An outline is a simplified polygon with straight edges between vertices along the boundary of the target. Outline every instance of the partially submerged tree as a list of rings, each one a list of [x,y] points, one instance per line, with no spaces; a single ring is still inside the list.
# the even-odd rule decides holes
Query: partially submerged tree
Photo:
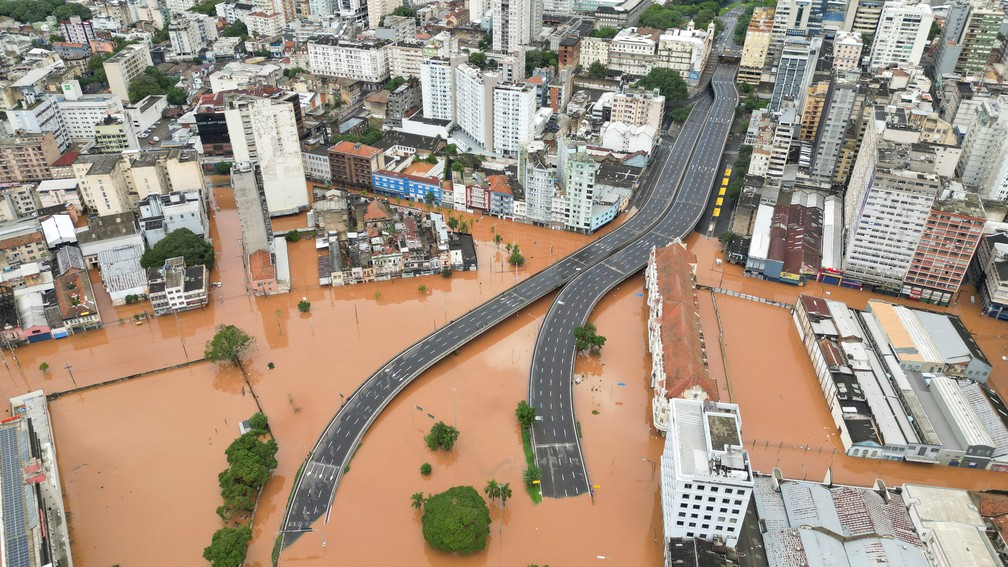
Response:
[[[238,364],[242,355],[253,344],[254,339],[235,325],[220,325],[212,339],[206,343],[204,356],[208,361],[226,364]]]

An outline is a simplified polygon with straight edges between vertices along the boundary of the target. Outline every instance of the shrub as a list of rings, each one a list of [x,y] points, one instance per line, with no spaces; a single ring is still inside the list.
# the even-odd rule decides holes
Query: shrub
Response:
[[[429,476],[432,471],[432,467],[429,463],[425,463],[421,465],[420,469],[420,473],[425,476]]]

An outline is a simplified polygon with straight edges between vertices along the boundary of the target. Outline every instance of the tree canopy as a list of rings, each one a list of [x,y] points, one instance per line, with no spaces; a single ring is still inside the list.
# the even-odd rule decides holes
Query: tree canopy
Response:
[[[481,551],[485,548],[491,522],[488,508],[485,501],[472,486],[456,486],[426,499],[423,506],[422,527],[424,538],[434,548],[441,551],[469,554]]]
[[[638,82],[638,86],[649,89],[658,88],[663,96],[666,98],[666,105],[678,103],[685,101],[688,97],[687,85],[678,71],[672,69],[660,68],[654,68]]]
[[[485,70],[488,64],[486,54],[480,51],[474,51],[469,54],[468,61],[470,64],[480,68]]]
[[[240,358],[243,352],[252,345],[254,339],[235,325],[220,325],[213,338],[206,343],[205,347],[204,356],[209,362],[236,363]]]
[[[0,16],[10,17],[20,22],[31,23],[43,21],[50,15],[59,20],[65,20],[75,15],[88,20],[92,17],[92,11],[82,4],[65,2],[67,0],[0,0]]]
[[[595,38],[601,38],[610,39],[614,37],[618,33],[617,29],[610,26],[603,26],[603,27],[591,30],[588,35]]]
[[[714,0],[706,0],[702,2],[694,0],[681,0],[674,3],[669,2],[664,5],[653,4],[643,11],[637,25],[644,27],[649,27],[664,30],[672,28],[685,28],[692,19],[696,29],[705,29],[716,16],[720,8],[720,4]]]
[[[247,546],[252,537],[251,527],[245,525],[237,527],[223,527],[213,534],[211,544],[203,550],[203,557],[214,567],[240,567],[245,561],[247,550]]]
[[[204,2],[198,3],[191,7],[190,10],[191,11],[210,16],[216,16],[216,5],[222,2],[224,0],[207,0]]]
[[[248,30],[246,24],[239,20],[238,20],[225,26],[222,31],[222,35],[228,37],[238,37],[244,40],[249,37]]]
[[[383,131],[375,128],[369,128],[360,134],[346,134],[333,136],[333,143],[341,141],[346,141],[368,145],[372,145],[378,142],[383,135]]]
[[[445,423],[439,421],[433,425],[429,434],[424,437],[425,442],[429,449],[433,450],[442,449],[450,452],[459,436],[459,432],[455,427],[446,425]]]
[[[515,414],[522,429],[527,430],[531,428],[533,423],[534,423],[536,412],[535,408],[529,405],[527,401],[521,400],[516,407]]]
[[[180,256],[184,257],[186,266],[195,266],[199,264],[206,266],[208,270],[212,268],[214,263],[214,253],[213,246],[187,228],[181,228],[173,231],[144,253],[140,261],[142,268],[162,267],[166,259]]]
[[[406,79],[401,76],[395,76],[390,79],[385,85],[385,89],[391,92],[393,91],[403,84],[406,83]]]
[[[589,66],[588,73],[590,77],[599,79],[607,77],[608,72],[607,67],[600,62],[601,61],[596,60]]]
[[[131,102],[137,102],[147,96],[152,95],[167,95],[169,104],[176,105],[184,104],[187,99],[185,91],[175,86],[178,82],[178,77],[164,75],[158,68],[151,66],[129,83],[128,92]]]
[[[586,323],[588,324],[577,326],[574,330],[575,346],[578,352],[587,350],[592,354],[599,354],[603,345],[605,344],[606,338],[597,334],[597,329],[594,323]]]
[[[556,68],[558,64],[558,56],[557,52],[548,50],[541,50],[533,49],[526,52],[525,66],[526,66],[525,72],[526,76],[531,76],[534,69],[551,66]]]

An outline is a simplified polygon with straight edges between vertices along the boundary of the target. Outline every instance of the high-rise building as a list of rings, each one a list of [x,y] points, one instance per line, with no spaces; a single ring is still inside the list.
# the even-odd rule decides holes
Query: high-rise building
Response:
[[[261,98],[240,94],[225,98],[225,117],[236,163],[257,163],[268,212],[271,217],[296,213],[308,207],[308,192],[303,165],[294,106],[283,98]]]
[[[550,225],[552,220],[551,210],[557,184],[557,169],[546,160],[544,144],[539,140],[522,145],[519,157],[519,179],[525,191],[525,196],[527,207],[527,219],[535,224]]]
[[[959,190],[935,201],[927,218],[922,235],[907,272],[901,295],[929,303],[945,306],[949,305],[957,293],[979,242],[986,219],[979,195]]]
[[[774,21],[775,9],[771,7],[757,7],[753,11],[747,30],[742,52],[738,76],[738,80],[752,85],[758,85],[764,68],[771,41],[771,35]]]
[[[542,28],[543,14],[543,0],[491,0],[491,9],[493,13],[492,40],[493,50],[498,53],[509,53],[520,47],[530,44],[533,37],[538,36]]]
[[[470,22],[476,23],[477,22],[482,23],[485,18],[491,18],[492,23],[492,14],[490,13],[491,5],[490,0],[470,0],[469,5],[469,14]]]
[[[503,83],[496,86],[493,91],[493,151],[516,158],[521,146],[532,139],[532,121],[538,106],[535,88],[531,85],[526,83]]]
[[[801,122],[797,138],[800,141],[811,142],[816,138],[824,107],[825,107],[830,83],[829,81],[821,81],[810,86],[807,90],[804,109],[802,113]]]
[[[753,489],[753,474],[741,434],[741,418],[738,406],[734,404],[677,398],[670,400],[671,415],[661,462],[661,494],[666,554],[669,540],[675,538],[695,538],[710,541],[717,539],[734,549],[740,537],[743,521]]]
[[[910,156],[915,149],[908,145],[878,139],[874,132],[865,133],[864,143],[854,167],[845,200],[845,211],[850,213],[845,224],[848,228],[847,243],[843,266],[848,277],[891,292],[900,292],[934,202],[942,187],[940,178],[930,171],[932,166],[924,156]],[[877,144],[877,151],[870,147]]]
[[[75,79],[62,84],[62,96],[57,98],[57,106],[67,127],[68,133],[73,142],[88,142],[95,138],[95,126],[111,116],[123,114],[123,106],[121,100],[113,94],[82,94],[79,84]]]
[[[32,93],[21,101],[21,107],[5,111],[12,131],[16,133],[20,132],[32,134],[40,134],[46,132],[51,132],[60,151],[65,151],[69,148],[71,140],[67,126],[57,104],[58,99],[55,95],[49,94],[36,95]]]
[[[422,96],[423,116],[429,119],[455,121],[455,71],[459,64],[463,62],[463,57],[454,57],[450,59],[437,58],[424,60],[420,66],[421,98]]]
[[[88,45],[93,41],[97,39],[91,20],[82,20],[79,16],[73,15],[68,20],[60,21],[60,28],[65,42],[78,43]]]
[[[613,95],[609,120],[613,122],[619,122],[634,126],[651,125],[660,131],[665,101],[665,97],[661,95],[659,89],[647,90],[639,89],[635,90],[624,90]]]
[[[324,37],[308,43],[308,51],[309,69],[312,73],[353,79],[371,83],[378,83],[387,81],[389,77],[388,46],[389,42],[384,40],[349,41],[332,37]]]
[[[588,153],[586,145],[582,142],[561,137],[558,141],[557,174],[558,182],[566,197],[566,208],[564,214],[564,225],[566,229],[579,232],[588,233],[592,231],[592,210],[595,197],[595,179],[598,166]]]
[[[771,101],[768,108],[772,112],[777,112],[782,108],[784,101],[789,100],[794,101],[796,110],[800,114],[804,109],[804,101],[808,88],[811,83],[819,54],[821,43],[820,38],[807,39],[803,37],[787,37],[784,43],[778,67]]]
[[[893,65],[906,65],[915,66],[919,64],[934,18],[930,5],[923,3],[916,3],[912,0],[893,0],[885,2],[881,13],[877,32],[875,33],[869,65],[872,70]]]
[[[341,141],[328,149],[331,180],[334,184],[355,187],[370,187],[372,179],[372,173],[385,168],[384,154],[380,149],[363,144],[346,141]]]
[[[1004,10],[992,3],[983,1],[971,2],[956,0],[946,5],[947,13],[937,49],[935,60],[935,80],[940,83],[944,75],[954,74],[974,77],[986,68],[989,55],[999,46],[998,33],[1005,16]]]
[[[874,36],[877,30],[882,9],[884,4],[884,0],[851,0],[847,6],[847,14],[845,18],[844,30],[846,31],[859,33],[863,36]]]
[[[784,171],[788,161],[793,140],[800,124],[797,112],[793,102],[789,100],[785,102],[783,106],[777,114],[774,123],[774,129],[766,175],[767,180],[774,183],[779,183],[784,176]]]
[[[0,137],[0,184],[16,184],[43,181],[51,178],[51,171],[50,166],[60,158],[60,152],[52,132],[34,133],[17,132],[13,137]]]
[[[500,81],[500,74],[490,71],[482,71],[474,65],[466,63],[457,66],[455,73],[455,120],[458,127],[484,149],[492,151],[494,147],[494,114],[493,110],[494,96],[494,88]]]
[[[963,149],[956,173],[962,180],[963,185],[969,189],[999,200],[1005,197],[1001,195],[1005,181],[1002,173],[1008,147],[1008,96],[1002,96],[997,99],[983,98],[977,100],[978,104],[962,145]]]
[[[863,43],[861,34],[857,32],[845,32],[841,31],[836,33],[833,44],[833,68],[835,72],[840,73],[859,69],[860,65],[863,48]]]
[[[963,0],[952,0],[945,5],[946,11],[945,19],[936,49],[934,60],[934,73],[936,82],[940,85],[944,76],[955,72],[956,66],[962,54],[962,38],[967,25],[972,7],[969,1]]]
[[[825,105],[815,139],[810,175],[817,181],[824,183],[831,183],[833,176],[858,92],[857,73],[853,72],[848,76],[836,75],[830,82]]]
[[[124,101],[130,101],[128,90],[130,82],[142,73],[145,69],[153,64],[149,48],[143,43],[129,45],[111,58],[105,61],[103,65],[111,92]]]

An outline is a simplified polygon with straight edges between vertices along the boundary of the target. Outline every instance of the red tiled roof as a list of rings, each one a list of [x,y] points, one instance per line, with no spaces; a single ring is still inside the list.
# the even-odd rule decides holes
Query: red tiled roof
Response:
[[[391,218],[391,214],[390,212],[383,202],[376,200],[372,200],[367,207],[364,218],[365,221],[382,220]]]
[[[508,183],[507,175],[492,175],[487,177],[490,192],[502,194],[512,195],[513,193]]]
[[[979,512],[981,516],[988,517],[992,517],[1008,515],[1008,495],[985,493],[979,493]]]
[[[351,155],[370,159],[382,152],[380,149],[364,144],[358,144],[348,141],[341,141],[328,150],[332,152]]]
[[[268,252],[264,250],[258,250],[249,254],[249,266],[252,282],[270,280],[275,279],[275,270]]]
[[[51,165],[57,167],[64,166],[68,166],[72,165],[75,160],[81,153],[77,151],[71,150],[65,153]]]
[[[655,250],[657,285],[664,303],[660,325],[664,352],[662,356],[666,375],[664,387],[668,398],[680,397],[687,391],[698,385],[713,400],[719,399],[718,389],[715,381],[709,377],[701,344],[702,335],[691,266],[696,264],[696,257],[679,244],[674,244]]]

